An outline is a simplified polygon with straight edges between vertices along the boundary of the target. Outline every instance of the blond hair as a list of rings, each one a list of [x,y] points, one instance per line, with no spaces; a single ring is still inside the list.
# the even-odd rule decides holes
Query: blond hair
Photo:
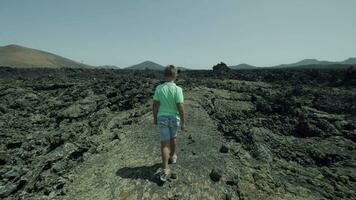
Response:
[[[164,74],[165,78],[172,79],[170,80],[175,80],[177,75],[177,71],[175,66],[173,65],[170,65],[166,66],[164,70]]]

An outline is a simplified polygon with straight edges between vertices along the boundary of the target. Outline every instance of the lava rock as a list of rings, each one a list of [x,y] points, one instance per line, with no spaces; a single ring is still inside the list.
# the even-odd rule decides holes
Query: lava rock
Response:
[[[226,73],[230,71],[231,71],[231,67],[230,69],[225,63],[221,62],[213,66],[213,71],[219,73]]]
[[[238,181],[238,177],[236,176],[229,176],[227,179],[226,184],[229,185],[234,186],[232,185],[237,185]]]
[[[225,196],[225,200],[231,200],[232,199],[232,195],[229,193],[228,192]]]
[[[177,179],[177,174],[176,173],[172,173],[170,177],[172,179]]]
[[[49,145],[47,148],[47,152],[51,152],[52,151],[63,144],[64,144],[64,140],[63,139],[59,133],[54,133],[54,134],[47,138],[47,143],[48,141]]]
[[[256,110],[262,112],[262,113],[266,113],[268,114],[272,112],[272,110],[271,106],[268,102],[263,99],[258,99],[255,101],[256,109]]]
[[[93,112],[97,109],[96,96],[89,96],[73,104],[64,110],[60,113],[60,117],[67,118],[78,118],[89,114]]]
[[[7,159],[1,156],[0,157],[0,166],[3,165],[5,165],[7,163]]]
[[[190,134],[188,137],[189,142],[188,140],[188,144],[192,144],[196,142],[195,141]]]
[[[109,141],[112,141],[116,139],[120,139],[118,134],[115,132],[111,132],[109,133],[108,133],[107,137]]]
[[[34,148],[31,142],[25,142],[22,144],[22,148],[27,151],[30,151],[34,149]]]
[[[14,166],[11,170],[2,175],[2,178],[5,180],[11,181],[13,182],[19,180],[21,176],[25,173],[20,167],[16,166]]]
[[[16,192],[17,185],[12,183],[10,183],[0,188],[0,198],[2,198],[6,197],[15,192]]]
[[[78,160],[82,158],[84,152],[85,152],[89,149],[82,147],[77,147],[79,146],[72,144],[74,143],[66,143],[64,147],[65,149],[64,148],[65,154],[66,154],[68,159],[74,160]]]
[[[253,102],[257,101],[258,97],[259,98],[256,94],[252,94],[251,97],[251,101]]]
[[[6,113],[7,111],[6,107],[4,105],[0,104],[0,112],[2,113]]]
[[[19,148],[21,147],[22,143],[21,141],[13,141],[15,142],[11,142],[7,144],[6,145],[7,150],[8,149],[12,149]]]
[[[96,147],[94,146],[92,146],[91,148],[90,146],[89,153],[94,154],[98,152]]]
[[[220,152],[223,153],[228,153],[229,151],[229,147],[227,145],[223,144],[220,149]]]
[[[20,190],[26,185],[27,181],[24,179],[22,179],[14,183],[10,183],[4,186],[5,187],[0,187],[0,198],[3,198],[11,195],[12,194],[13,194]]]
[[[348,131],[342,131],[343,134],[345,138],[352,140],[354,142],[356,142],[356,132]]]
[[[321,136],[322,135],[322,131],[317,127],[309,122],[303,120],[299,120],[297,125],[295,127],[295,136],[304,138],[311,137]]]
[[[218,168],[213,168],[210,174],[210,177],[212,181],[217,182],[221,179],[222,175],[222,170]]]

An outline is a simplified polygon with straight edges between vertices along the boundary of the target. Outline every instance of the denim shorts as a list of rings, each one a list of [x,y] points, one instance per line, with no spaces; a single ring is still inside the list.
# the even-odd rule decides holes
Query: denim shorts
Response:
[[[160,141],[165,141],[176,138],[180,120],[177,116],[169,115],[162,115],[157,117],[157,122],[160,132]]]

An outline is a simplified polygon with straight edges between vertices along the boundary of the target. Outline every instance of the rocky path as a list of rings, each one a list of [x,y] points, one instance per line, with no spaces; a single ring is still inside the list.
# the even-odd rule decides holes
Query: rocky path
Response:
[[[70,177],[73,181],[65,186],[67,199],[106,199],[193,199],[225,199],[227,194],[232,195],[232,199],[237,199],[237,188],[226,184],[227,178],[235,175],[237,170],[233,161],[232,154],[224,154],[219,152],[221,145],[225,143],[223,138],[217,130],[215,122],[210,119],[209,116],[199,103],[199,97],[192,92],[186,94],[185,106],[187,115],[187,132],[179,132],[177,140],[178,142],[177,149],[178,159],[177,164],[170,165],[172,172],[177,174],[177,179],[172,179],[163,185],[157,182],[153,175],[160,164],[160,154],[158,128],[153,125],[151,113],[148,113],[139,118],[139,122],[123,127],[120,131],[120,138],[114,141],[113,145],[107,152],[94,155],[86,160],[74,170],[74,176]],[[210,179],[209,174],[214,167],[220,168],[222,172],[222,179],[218,182],[214,182]],[[113,118],[113,123],[118,119]]]

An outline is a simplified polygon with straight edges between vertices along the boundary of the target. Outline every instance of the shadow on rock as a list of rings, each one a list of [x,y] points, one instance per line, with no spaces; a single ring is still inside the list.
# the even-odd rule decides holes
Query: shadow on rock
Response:
[[[147,166],[131,167],[127,167],[121,168],[116,171],[116,175],[122,177],[122,178],[135,179],[141,179],[148,180],[152,182],[158,184],[156,185],[162,186],[163,184],[154,174],[158,169],[160,167],[160,163],[158,163],[151,166]]]

